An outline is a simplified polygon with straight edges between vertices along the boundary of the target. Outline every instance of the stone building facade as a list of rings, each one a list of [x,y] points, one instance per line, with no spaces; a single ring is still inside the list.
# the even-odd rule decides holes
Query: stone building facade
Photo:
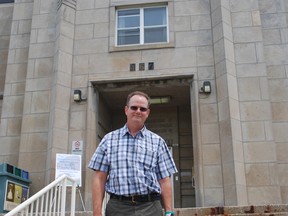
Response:
[[[71,154],[74,140],[83,141],[82,164],[82,183],[81,192],[87,209],[91,209],[92,171],[87,169],[87,165],[96,147],[104,134],[123,125],[125,121],[124,108],[127,94],[134,90],[146,91],[152,97],[168,97],[171,102],[152,105],[151,117],[146,126],[162,135],[171,149],[179,171],[173,178],[175,207],[212,206],[234,206],[258,204],[283,204],[288,202],[288,6],[288,0],[79,0],[15,0],[14,4],[0,0],[0,161],[28,170],[32,181],[29,192],[34,193],[55,179],[55,158],[57,153]],[[135,19],[133,8],[138,10],[141,18],[146,8],[161,8],[164,15],[159,29],[163,34],[156,35],[165,40],[151,43],[142,40],[126,44],[130,37],[136,36],[124,25],[124,30],[120,28],[120,19]],[[74,90],[81,90],[83,100],[79,102],[73,100]],[[211,93],[203,92],[203,82],[211,84]],[[126,40],[121,42],[121,30]],[[140,29],[140,35],[146,37]],[[124,11],[123,17],[119,11]]]

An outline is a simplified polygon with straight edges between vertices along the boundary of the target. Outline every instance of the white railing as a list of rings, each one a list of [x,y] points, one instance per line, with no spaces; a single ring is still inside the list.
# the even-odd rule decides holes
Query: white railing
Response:
[[[66,209],[66,203],[67,183],[69,180],[69,185],[70,187],[72,182],[71,195],[71,203],[69,211],[70,211],[70,216],[74,216],[75,214],[76,187],[76,181],[73,179],[65,175],[63,175],[54,181],[25,201],[6,214],[5,216],[14,216],[18,214],[22,216],[33,216],[31,215],[44,216],[64,216]]]

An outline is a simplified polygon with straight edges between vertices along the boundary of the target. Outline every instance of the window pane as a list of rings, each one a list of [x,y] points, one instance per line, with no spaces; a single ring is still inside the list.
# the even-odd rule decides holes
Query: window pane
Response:
[[[167,31],[166,27],[161,27],[159,28],[149,28],[144,30],[144,43],[148,43],[163,42],[167,42]]]
[[[145,26],[162,25],[166,25],[166,7],[161,7],[157,8],[148,8],[144,9],[144,24]]]
[[[118,31],[117,44],[120,45],[137,44],[141,43],[140,42],[140,33],[139,29],[134,29],[130,30],[120,30]]]
[[[140,17],[138,16],[134,16],[130,17],[119,17],[118,20],[118,28],[124,28],[135,27],[139,27],[140,23]]]
[[[140,10],[138,9],[132,9],[130,10],[122,10],[118,11],[118,28],[136,27],[138,27],[140,24]]]

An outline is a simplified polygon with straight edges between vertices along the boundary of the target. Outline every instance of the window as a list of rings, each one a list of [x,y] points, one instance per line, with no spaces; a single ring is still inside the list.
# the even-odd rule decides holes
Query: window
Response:
[[[116,43],[118,46],[125,45],[139,45],[155,43],[162,43],[168,42],[168,24],[167,6],[162,6],[160,7],[153,7],[141,8],[125,9],[117,10],[117,16],[116,24],[117,28],[116,35]]]
[[[5,3],[14,3],[14,0],[0,0],[0,4]]]

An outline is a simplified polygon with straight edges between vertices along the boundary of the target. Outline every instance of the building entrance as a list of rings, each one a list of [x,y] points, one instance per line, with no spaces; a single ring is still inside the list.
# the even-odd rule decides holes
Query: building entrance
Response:
[[[131,92],[137,90],[145,92],[152,98],[152,102],[150,115],[146,123],[147,128],[163,137],[168,145],[172,150],[174,159],[179,172],[173,176],[174,208],[195,207],[195,192],[192,185],[193,153],[191,116],[190,93],[190,88],[192,77],[189,78],[173,78],[158,80],[132,81],[108,83],[102,82],[98,82],[94,83],[98,98],[97,103],[97,115],[98,123],[96,128],[99,142],[104,135],[112,130],[122,127],[126,121],[124,110],[127,95]]]

